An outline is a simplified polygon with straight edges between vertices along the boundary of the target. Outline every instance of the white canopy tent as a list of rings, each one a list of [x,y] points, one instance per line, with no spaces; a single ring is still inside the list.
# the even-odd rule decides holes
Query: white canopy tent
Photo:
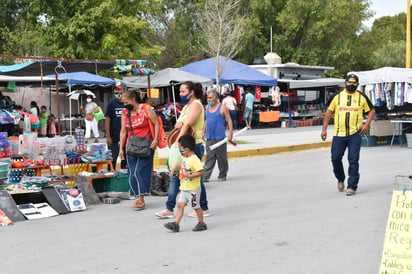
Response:
[[[289,89],[310,88],[316,87],[320,87],[337,86],[344,87],[344,83],[345,81],[344,79],[334,78],[317,78],[319,79],[303,80],[282,79],[278,79],[278,82],[288,83],[289,87]]]
[[[176,102],[175,97],[174,86],[182,83],[187,81],[191,81],[196,83],[200,83],[203,85],[212,85],[213,83],[212,79],[207,78],[187,72],[181,70],[176,68],[167,68],[156,72],[150,76],[150,88],[164,87],[171,86],[174,106],[175,115],[177,118],[176,107]],[[135,88],[148,88],[149,83],[148,80],[148,76],[144,76],[142,77],[125,77],[123,80],[128,87]]]
[[[405,68],[391,67],[383,67],[378,69],[366,71],[355,71],[349,72],[355,74],[359,77],[359,81],[360,85],[365,85],[379,83],[397,82],[401,82],[412,83],[412,69]]]

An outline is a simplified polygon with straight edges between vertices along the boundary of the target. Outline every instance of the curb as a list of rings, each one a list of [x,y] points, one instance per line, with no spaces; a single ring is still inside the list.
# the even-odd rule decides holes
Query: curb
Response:
[[[305,144],[294,145],[274,147],[257,148],[253,149],[248,149],[236,151],[228,151],[228,158],[244,157],[262,155],[268,155],[287,152],[291,152],[307,150],[323,148],[329,148],[333,142],[327,141],[325,142],[320,142]],[[159,158],[159,166],[167,166],[167,158]],[[205,160],[206,156],[204,156],[202,160]]]

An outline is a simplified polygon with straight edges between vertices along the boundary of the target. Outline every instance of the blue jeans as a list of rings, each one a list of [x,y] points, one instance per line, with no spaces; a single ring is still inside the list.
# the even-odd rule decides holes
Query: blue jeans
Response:
[[[131,195],[136,196],[140,196],[150,194],[150,188],[152,175],[153,165],[154,150],[151,150],[151,154],[147,157],[137,157],[126,155],[127,162],[129,179],[130,191]]]
[[[343,137],[334,136],[333,138],[331,150],[331,158],[333,167],[333,171],[335,176],[339,182],[344,182],[345,178],[345,174],[342,161],[343,156],[347,147],[348,149],[348,160],[349,164],[348,175],[348,187],[356,191],[357,189],[360,176],[359,171],[359,165],[361,142],[362,137],[358,132],[354,134],[349,136]]]
[[[237,129],[237,110],[231,110],[229,111],[230,115],[233,125],[233,129]]]
[[[178,177],[172,176],[171,175],[170,179],[168,191],[168,198],[166,202],[166,208],[172,212],[176,204],[176,201],[177,195],[179,191],[180,185],[180,181]],[[204,210],[208,210],[208,204],[205,186],[204,185],[204,179],[202,175],[201,180],[201,186],[200,205],[203,211]],[[194,151],[196,155],[201,160],[204,154],[204,146],[200,143],[198,144],[197,144]]]

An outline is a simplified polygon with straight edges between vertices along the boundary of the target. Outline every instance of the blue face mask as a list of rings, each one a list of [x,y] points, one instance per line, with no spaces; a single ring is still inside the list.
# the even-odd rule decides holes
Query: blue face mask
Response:
[[[184,103],[190,102],[188,101],[191,99],[191,95],[185,95],[187,96],[181,95],[180,94],[181,101]]]
[[[207,102],[209,106],[214,106],[216,102],[214,101],[209,101]]]

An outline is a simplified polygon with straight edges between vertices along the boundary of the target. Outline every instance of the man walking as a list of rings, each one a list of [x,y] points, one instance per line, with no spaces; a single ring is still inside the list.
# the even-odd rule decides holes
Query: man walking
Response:
[[[111,149],[113,158],[112,163],[114,168],[116,168],[116,164],[119,152],[120,133],[121,125],[122,110],[126,108],[120,100],[122,94],[127,88],[126,84],[121,81],[117,81],[114,87],[114,92],[115,98],[112,99],[108,104],[105,115],[106,117],[105,123],[107,142],[108,147]],[[121,160],[121,169],[125,169],[127,167],[126,160]]]
[[[218,181],[225,181],[227,176],[228,169],[227,148],[227,144],[225,143],[213,150],[210,149],[211,146],[222,140],[226,137],[225,131],[226,121],[229,129],[228,139],[232,141],[233,133],[233,126],[229,111],[227,107],[219,102],[219,96],[216,90],[212,90],[207,93],[207,99],[208,105],[206,109],[206,119],[202,137],[206,142],[206,149],[207,155],[205,164],[204,181],[208,183],[217,160],[219,170]]]
[[[253,115],[253,106],[254,96],[251,91],[250,88],[246,88],[245,102],[245,106],[243,114],[243,119],[245,122],[247,129],[251,130],[251,123]]]
[[[361,143],[362,136],[368,132],[372,120],[375,114],[374,108],[372,104],[365,94],[357,90],[359,83],[358,75],[350,74],[346,78],[345,89],[334,95],[327,110],[323,124],[323,129],[321,133],[321,139],[325,142],[327,135],[327,127],[334,113],[334,133],[331,150],[331,157],[334,175],[338,181],[337,186],[341,193],[344,189],[345,173],[343,167],[342,160],[345,150],[348,149],[348,156],[349,166],[348,175],[349,175],[346,195],[351,196],[355,194],[357,189],[360,176],[359,171],[359,163]],[[366,122],[363,123],[364,112],[368,114]]]

